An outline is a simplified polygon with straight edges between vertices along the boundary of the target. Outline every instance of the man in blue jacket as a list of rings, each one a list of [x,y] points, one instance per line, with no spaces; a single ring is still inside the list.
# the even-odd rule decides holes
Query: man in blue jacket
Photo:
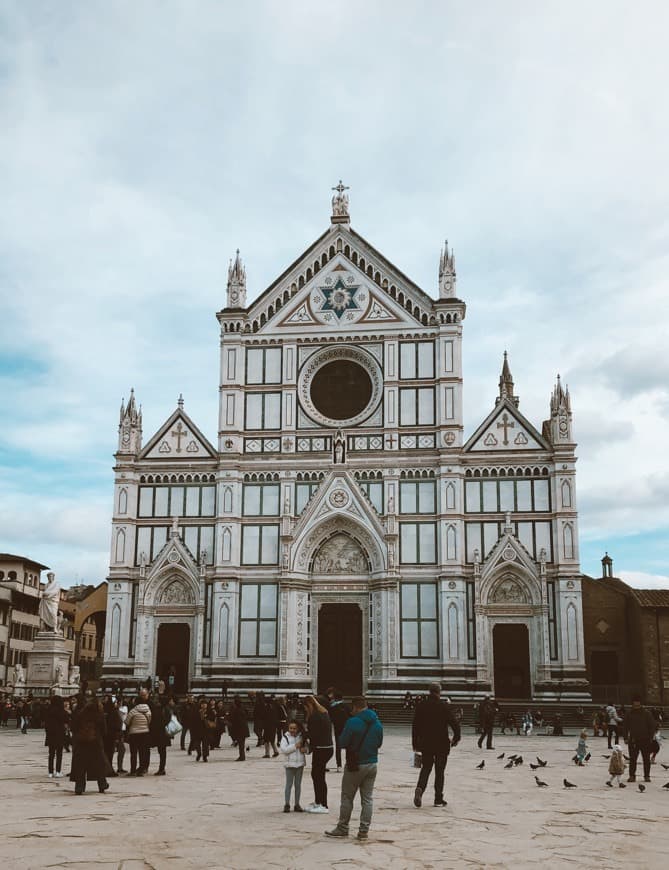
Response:
[[[360,696],[352,699],[352,714],[346,723],[340,737],[340,746],[347,750],[347,762],[342,778],[339,822],[333,830],[324,832],[330,837],[347,837],[349,832],[349,824],[356,792],[360,790],[361,804],[360,824],[357,839],[367,840],[373,812],[373,789],[377,773],[378,751],[383,741],[383,728],[375,712],[369,709],[365,698]],[[356,764],[353,757],[356,753],[359,760]]]

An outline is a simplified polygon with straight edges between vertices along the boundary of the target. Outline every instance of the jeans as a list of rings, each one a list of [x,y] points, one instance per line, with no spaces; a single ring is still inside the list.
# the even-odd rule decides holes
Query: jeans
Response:
[[[54,772],[54,758],[55,760],[55,769],[57,773],[61,772],[63,750],[62,746],[55,747],[53,746],[49,746],[48,761],[48,771],[50,774]]]
[[[424,792],[427,786],[433,765],[435,769],[434,789],[435,791],[435,802],[443,799],[444,781],[444,774],[448,756],[448,752],[434,752],[422,750],[422,765],[417,786]]]
[[[340,742],[341,732],[339,734],[335,734],[335,747],[336,765],[338,769],[342,767],[342,751]]]
[[[340,812],[337,828],[341,831],[348,833],[349,824],[356,792],[360,790],[361,808],[359,830],[364,833],[368,832],[371,823],[373,810],[373,792],[377,771],[377,763],[360,764],[358,771],[349,771],[345,769],[342,778]]]
[[[150,738],[148,733],[141,733],[137,734],[129,734],[129,743],[131,762],[130,773],[134,773],[138,770],[146,772],[148,769],[150,758]]]
[[[651,770],[650,756],[651,752],[649,743],[638,743],[630,739],[628,743],[629,755],[630,759],[629,764],[629,776],[633,778],[636,774],[638,756],[640,751],[642,756],[644,775],[645,778],[650,778],[650,768]]]
[[[486,749],[493,749],[493,731],[494,723],[487,723],[482,725],[482,729],[480,737],[478,743],[479,748],[481,748],[484,739],[486,739]]]
[[[285,774],[286,779],[285,783],[284,803],[289,806],[291,791],[294,784],[294,805],[296,806],[300,804],[301,786],[304,766],[299,767],[285,767]]]
[[[608,749],[612,749],[612,741],[614,744],[619,742],[619,731],[617,723],[610,723],[608,729],[607,735],[608,741]],[[615,739],[613,740],[614,735],[615,735]]]
[[[208,735],[205,735],[195,741],[194,746],[196,753],[196,760],[202,759],[206,761],[209,755],[210,747]]]
[[[124,739],[120,738],[115,742],[115,746],[117,754],[117,771],[121,771],[123,768],[123,762],[125,755],[125,745],[123,740]]]
[[[325,770],[327,763],[331,758],[333,754],[333,747],[327,747],[325,748],[314,748],[312,752],[312,760],[311,777],[313,782],[315,803],[324,807],[328,807],[327,800],[327,788],[325,776]]]

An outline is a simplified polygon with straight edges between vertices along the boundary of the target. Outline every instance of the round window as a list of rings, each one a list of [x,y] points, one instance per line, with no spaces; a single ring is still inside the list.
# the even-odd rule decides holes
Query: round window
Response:
[[[337,427],[342,425],[353,426],[367,419],[378,406],[383,391],[383,376],[378,362],[372,355],[361,349],[353,347],[330,347],[314,353],[303,366],[298,379],[298,392],[302,407],[314,421],[324,426]]]

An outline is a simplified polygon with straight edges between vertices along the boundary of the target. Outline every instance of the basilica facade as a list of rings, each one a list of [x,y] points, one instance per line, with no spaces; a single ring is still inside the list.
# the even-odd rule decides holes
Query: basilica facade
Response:
[[[535,427],[522,413],[505,353],[489,414],[472,433],[464,433],[462,357],[466,305],[457,293],[454,256],[446,248],[441,254],[436,298],[420,288],[351,227],[347,191],[340,182],[334,193],[329,228],[248,306],[245,271],[238,253],[229,270],[226,305],[217,315],[220,328],[218,443],[212,444],[185,411],[182,399],[161,428],[144,444],[141,414],[133,394],[121,408],[115,475],[104,678],[133,681],[159,674],[178,691],[258,688],[301,693],[337,684],[347,693],[365,691],[371,696],[399,695],[438,680],[451,697],[586,698],[572,416],[569,394],[558,380],[550,397],[547,420]]]

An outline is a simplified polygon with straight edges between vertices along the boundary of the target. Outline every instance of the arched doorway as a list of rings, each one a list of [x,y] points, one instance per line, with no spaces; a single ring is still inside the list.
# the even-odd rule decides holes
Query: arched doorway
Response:
[[[323,692],[330,686],[337,686],[345,696],[362,694],[362,612],[358,604],[349,602],[335,603],[331,602],[322,604],[318,612],[318,691]]]
[[[530,661],[529,650],[529,633],[527,625],[523,623],[498,623],[493,628],[493,644],[494,686],[496,698],[522,699],[531,697]]]
[[[188,682],[190,651],[190,628],[187,623],[171,622],[161,624],[158,629],[156,660],[156,674],[165,681],[166,687],[177,694],[182,694],[188,691]]]

